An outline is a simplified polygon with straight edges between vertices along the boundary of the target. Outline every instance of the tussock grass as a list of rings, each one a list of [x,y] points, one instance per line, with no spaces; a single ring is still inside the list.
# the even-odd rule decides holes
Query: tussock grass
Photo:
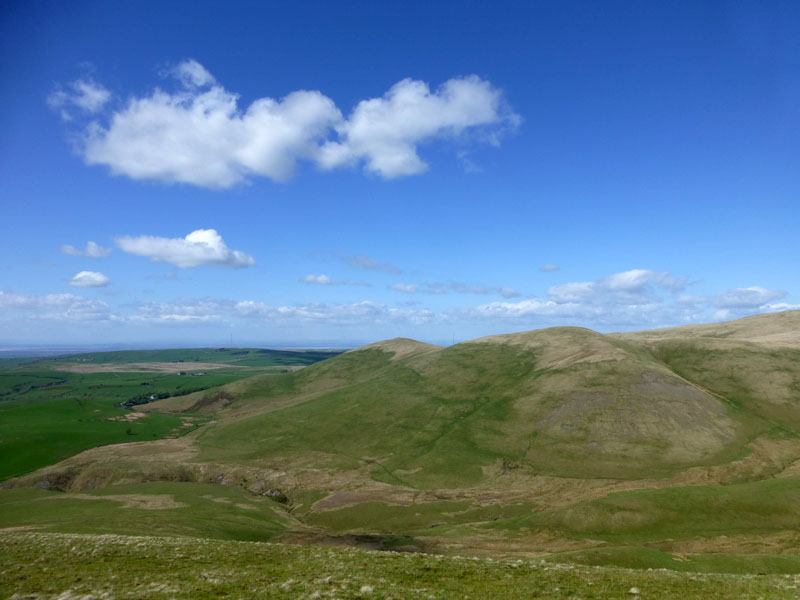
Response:
[[[576,564],[589,566],[620,567],[638,569],[667,569],[676,571],[702,573],[757,574],[800,574],[800,556],[719,554],[674,554],[651,548],[621,546],[623,547],[607,547],[560,553],[548,556],[545,561],[562,564]]]
[[[664,570],[637,570],[552,564],[537,560],[497,560],[374,552],[343,548],[294,547],[270,544],[171,538],[66,535],[25,532],[5,533],[0,537],[0,560],[4,566],[0,579],[0,589],[4,596],[35,594],[37,598],[103,597],[128,598],[306,598],[443,600],[451,598],[494,599],[568,598],[605,599],[658,598],[663,600],[693,598],[715,599],[746,598],[797,599],[800,580],[797,576],[737,576],[717,574],[686,573]]]
[[[787,477],[733,485],[676,487],[615,493],[603,498],[575,504],[559,509],[539,512],[526,516],[497,522],[485,526],[501,530],[540,529],[551,529],[574,539],[603,540],[620,544],[634,544],[701,537],[706,538],[725,535],[748,535],[756,539],[759,535],[795,530],[800,522],[800,477]]]

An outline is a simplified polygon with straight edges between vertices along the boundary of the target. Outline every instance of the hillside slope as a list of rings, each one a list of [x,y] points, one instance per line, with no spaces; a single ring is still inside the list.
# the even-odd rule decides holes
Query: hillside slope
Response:
[[[757,416],[740,414],[726,401],[685,379],[640,345],[578,328],[552,328],[538,331],[485,338],[448,347],[408,354],[399,360],[379,344],[353,351],[290,375],[291,381],[284,389],[240,389],[239,415],[245,405],[252,412],[244,418],[228,418],[220,411],[220,422],[198,437],[201,460],[259,464],[301,465],[312,461],[321,468],[358,469],[366,463],[374,464],[372,477],[384,482],[422,488],[459,487],[477,484],[497,469],[520,469],[563,476],[635,478],[668,474],[679,468],[725,461],[737,456],[753,434]],[[234,417],[236,403],[229,409]]]

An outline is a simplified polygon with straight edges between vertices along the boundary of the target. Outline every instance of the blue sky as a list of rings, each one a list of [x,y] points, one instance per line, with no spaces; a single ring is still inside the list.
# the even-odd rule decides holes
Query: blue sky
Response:
[[[0,345],[39,344],[222,345],[323,345],[348,346],[401,335],[437,343],[564,324],[614,331],[717,321],[763,312],[800,308],[798,253],[800,170],[800,6],[795,2],[528,2],[290,3],[12,2],[0,7],[0,203]]]

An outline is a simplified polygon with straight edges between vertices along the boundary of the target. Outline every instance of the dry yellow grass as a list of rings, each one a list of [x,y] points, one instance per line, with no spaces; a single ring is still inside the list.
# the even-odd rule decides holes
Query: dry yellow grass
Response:
[[[619,361],[630,359],[630,355],[611,342],[603,335],[587,329],[574,327],[555,327],[521,333],[494,335],[468,341],[462,344],[492,344],[509,345],[531,350],[536,354],[537,368],[558,369],[582,363],[596,363],[606,361]]]
[[[752,316],[726,322],[698,325],[692,325],[627,333],[609,334],[612,338],[652,342],[672,339],[703,338],[719,338],[750,342],[767,345],[774,347],[800,348],[800,309]]]
[[[393,353],[392,361],[398,361],[413,356],[441,349],[441,346],[420,342],[407,338],[395,338],[389,340],[373,343],[347,352],[377,349],[386,352]]]

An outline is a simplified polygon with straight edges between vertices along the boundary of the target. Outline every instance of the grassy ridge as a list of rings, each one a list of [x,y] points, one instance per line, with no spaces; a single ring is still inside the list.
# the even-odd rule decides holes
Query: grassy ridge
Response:
[[[650,571],[549,564],[542,561],[473,559],[415,554],[379,553],[360,550],[173,538],[67,535],[18,532],[0,534],[0,560],[4,566],[0,579],[0,591],[4,596],[38,594],[51,598],[106,594],[118,598],[214,598],[223,597],[260,598],[360,598],[426,600],[442,600],[453,598],[491,599],[572,598],[593,599],[659,598],[664,600],[694,598],[713,600],[736,598],[796,599],[799,580],[796,576],[747,577],[715,574],[688,574],[657,570]]]

